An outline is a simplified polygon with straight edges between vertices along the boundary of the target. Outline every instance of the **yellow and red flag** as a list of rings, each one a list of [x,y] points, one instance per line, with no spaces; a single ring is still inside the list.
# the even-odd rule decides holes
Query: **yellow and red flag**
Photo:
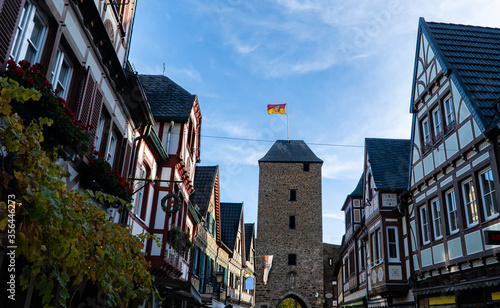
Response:
[[[270,114],[285,114],[286,116],[286,104],[268,104],[267,106],[269,115]]]

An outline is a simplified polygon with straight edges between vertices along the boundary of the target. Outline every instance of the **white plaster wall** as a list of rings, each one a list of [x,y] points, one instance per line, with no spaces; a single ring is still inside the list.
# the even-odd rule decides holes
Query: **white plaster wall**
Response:
[[[161,206],[161,199],[167,195],[168,193],[169,192],[161,191],[160,190],[158,197],[158,204],[156,212],[156,217],[154,227],[156,229],[164,229],[165,225],[165,220],[166,214],[163,210]]]
[[[461,238],[459,237],[452,240],[448,241],[448,252],[449,258],[450,260],[458,258],[463,256],[462,249],[462,247]]]
[[[458,132],[460,142],[460,146],[463,148],[467,146],[473,139],[474,138],[473,136],[472,127],[470,123],[470,122],[460,128]]]
[[[75,44],[78,49],[73,51],[80,59],[84,57],[86,50],[89,45],[85,37],[86,37],[84,33],[80,27],[78,20],[74,14],[75,14],[73,10],[68,10],[64,22],[68,31],[71,35],[69,37],[65,37],[69,40],[73,40]]]
[[[445,253],[444,244],[441,244],[433,246],[432,251],[433,249],[433,258],[434,264],[436,264],[444,262],[446,259]]]
[[[153,240],[152,243],[150,254],[152,256],[160,256],[161,254],[162,247],[157,247],[159,246],[155,243],[157,242]],[[154,234],[154,236],[158,237],[161,243],[164,235],[160,233],[161,234]]]
[[[479,252],[483,251],[483,244],[482,242],[481,231],[479,230],[476,231],[465,235],[465,240],[467,253],[468,255]]]
[[[453,133],[445,140],[446,150],[446,154],[447,158],[449,158],[458,152],[459,148],[458,147],[458,140],[457,133]]]

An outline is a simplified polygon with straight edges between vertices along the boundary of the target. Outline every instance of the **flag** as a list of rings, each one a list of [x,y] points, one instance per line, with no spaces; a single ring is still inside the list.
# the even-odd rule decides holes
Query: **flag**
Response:
[[[267,283],[269,272],[271,268],[272,265],[273,255],[266,255],[264,261],[264,267],[263,282],[265,286]]]
[[[286,104],[274,104],[276,105],[269,104],[271,105],[267,105],[269,115],[270,114],[285,114],[286,116]]]

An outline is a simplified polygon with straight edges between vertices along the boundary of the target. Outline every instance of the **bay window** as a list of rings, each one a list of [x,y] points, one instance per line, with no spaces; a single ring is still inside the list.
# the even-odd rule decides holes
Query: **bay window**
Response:
[[[397,227],[394,227],[390,226],[392,227],[387,227],[387,241],[388,261],[391,262],[399,262],[400,260],[399,256],[398,235],[398,231]]]

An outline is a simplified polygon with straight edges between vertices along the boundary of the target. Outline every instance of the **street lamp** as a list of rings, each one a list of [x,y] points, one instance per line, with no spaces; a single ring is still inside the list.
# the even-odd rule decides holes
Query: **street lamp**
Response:
[[[214,275],[216,275],[217,287],[217,300],[220,301],[221,285],[223,281],[224,277],[224,271],[220,270]]]

